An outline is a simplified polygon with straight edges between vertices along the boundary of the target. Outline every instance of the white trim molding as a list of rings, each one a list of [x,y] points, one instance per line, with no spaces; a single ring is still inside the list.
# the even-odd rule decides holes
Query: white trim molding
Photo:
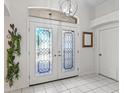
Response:
[[[119,20],[119,11],[114,11],[116,12],[113,12],[109,14],[103,16],[95,19],[91,21],[90,26],[92,28],[94,28],[100,25],[112,22],[118,22]]]
[[[77,18],[72,16],[67,16],[63,13],[59,11],[55,10],[48,9],[44,8],[38,8],[30,7],[29,6],[28,11],[30,17],[35,17],[45,19],[54,20],[58,21],[71,23],[76,24],[77,24]]]

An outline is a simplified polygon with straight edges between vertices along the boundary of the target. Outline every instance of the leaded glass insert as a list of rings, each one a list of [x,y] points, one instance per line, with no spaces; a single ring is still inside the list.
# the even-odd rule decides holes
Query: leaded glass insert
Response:
[[[52,35],[50,29],[42,28],[36,28],[35,32],[36,30],[36,70],[37,74],[42,75],[51,74],[52,70]]]
[[[74,68],[74,32],[72,31],[65,31],[63,34],[63,49],[62,47],[63,51],[62,49],[63,53],[63,65],[64,71],[67,71],[75,69]]]

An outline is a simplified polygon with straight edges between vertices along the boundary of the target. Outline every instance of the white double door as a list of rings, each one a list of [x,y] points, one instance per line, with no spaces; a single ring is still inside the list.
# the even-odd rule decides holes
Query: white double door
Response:
[[[75,28],[62,26],[51,24],[40,23],[34,22],[30,22],[30,40],[29,38],[30,46],[30,81],[30,85],[41,83],[58,79],[69,77],[77,75],[77,64],[75,60],[76,59],[75,54],[76,49],[75,45],[76,43],[75,39],[76,33]]]

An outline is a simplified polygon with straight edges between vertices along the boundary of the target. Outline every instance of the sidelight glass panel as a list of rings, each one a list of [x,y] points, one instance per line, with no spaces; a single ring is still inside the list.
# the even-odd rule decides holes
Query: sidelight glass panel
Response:
[[[69,71],[74,69],[74,32],[72,31],[67,31],[63,32],[63,49],[62,47],[63,55],[63,71]]]
[[[42,28],[36,28],[35,33],[36,31],[36,73],[40,75],[42,75],[51,74],[52,70],[52,35],[50,29]]]

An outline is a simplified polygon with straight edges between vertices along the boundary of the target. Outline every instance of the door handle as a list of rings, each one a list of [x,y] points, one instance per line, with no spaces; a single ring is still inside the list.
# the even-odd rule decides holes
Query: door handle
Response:
[[[54,57],[58,56],[56,55],[55,53]]]
[[[62,55],[57,55],[60,56]]]
[[[100,56],[102,56],[101,52],[99,55]]]

